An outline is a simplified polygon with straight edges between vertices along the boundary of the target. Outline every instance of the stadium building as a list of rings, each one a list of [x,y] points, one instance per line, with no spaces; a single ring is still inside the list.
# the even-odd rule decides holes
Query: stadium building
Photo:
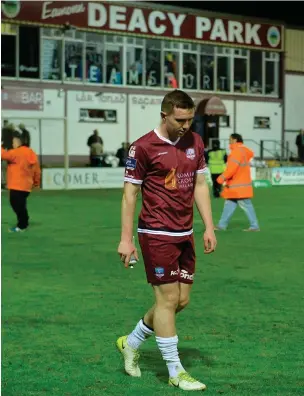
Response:
[[[11,1],[2,3],[2,118],[16,123],[24,123],[31,132],[33,148],[43,157],[43,163],[57,162],[62,164],[65,151],[69,154],[70,163],[86,163],[88,155],[86,140],[96,127],[103,139],[105,151],[115,152],[124,141],[132,142],[158,124],[161,99],[166,92],[175,88],[186,90],[198,103],[195,125],[207,145],[211,138],[219,137],[226,146],[230,133],[242,133],[247,145],[254,150],[257,157],[272,158],[278,156],[287,157],[296,152],[295,143],[295,132],[304,126],[303,96],[304,88],[304,30],[289,29],[279,22],[205,12],[150,3],[75,1]]]

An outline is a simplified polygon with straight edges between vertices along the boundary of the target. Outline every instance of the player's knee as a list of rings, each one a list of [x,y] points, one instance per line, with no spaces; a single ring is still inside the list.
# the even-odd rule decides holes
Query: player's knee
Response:
[[[174,292],[169,292],[165,294],[163,294],[162,298],[157,300],[157,304],[167,308],[167,309],[176,310],[177,306],[178,308],[179,300],[179,294]]]
[[[179,303],[178,302],[178,307],[179,311],[183,309],[188,305],[190,301],[190,297],[188,296],[180,296]]]

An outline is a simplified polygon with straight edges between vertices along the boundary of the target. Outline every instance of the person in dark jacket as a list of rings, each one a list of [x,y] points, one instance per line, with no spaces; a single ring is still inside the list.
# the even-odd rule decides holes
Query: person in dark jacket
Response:
[[[296,138],[296,142],[295,142],[298,149],[298,157],[299,161],[304,162],[304,129],[301,129],[299,134],[298,134]]]

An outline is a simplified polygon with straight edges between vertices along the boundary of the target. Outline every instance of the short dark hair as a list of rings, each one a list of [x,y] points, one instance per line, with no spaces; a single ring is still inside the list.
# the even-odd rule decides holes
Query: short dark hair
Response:
[[[169,115],[173,112],[174,107],[184,109],[194,109],[195,107],[194,101],[192,99],[188,94],[183,91],[179,90],[174,90],[165,95],[161,104],[161,111],[164,112]]]
[[[231,134],[231,138],[236,140],[237,142],[242,143],[243,143],[243,139],[241,135],[236,133],[232,133],[234,134]]]

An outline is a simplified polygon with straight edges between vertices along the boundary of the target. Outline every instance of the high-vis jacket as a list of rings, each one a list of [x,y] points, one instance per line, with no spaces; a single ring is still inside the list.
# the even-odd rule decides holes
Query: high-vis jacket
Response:
[[[1,159],[8,161],[7,172],[7,188],[10,190],[14,190],[25,191],[30,192],[34,186],[39,188],[41,173],[40,168],[37,156],[33,150],[25,146],[21,146],[15,149],[7,150],[1,149]]]
[[[253,152],[242,143],[237,143],[230,145],[231,152],[228,158],[226,170],[218,177],[217,181],[220,185],[225,183],[221,196],[226,199],[240,199],[251,198],[253,195],[253,191],[250,167],[249,161],[253,158]]]
[[[226,167],[225,160],[226,155],[226,151],[224,150],[219,149],[219,150],[210,151],[208,154],[208,166],[211,174],[220,174],[224,172]]]

